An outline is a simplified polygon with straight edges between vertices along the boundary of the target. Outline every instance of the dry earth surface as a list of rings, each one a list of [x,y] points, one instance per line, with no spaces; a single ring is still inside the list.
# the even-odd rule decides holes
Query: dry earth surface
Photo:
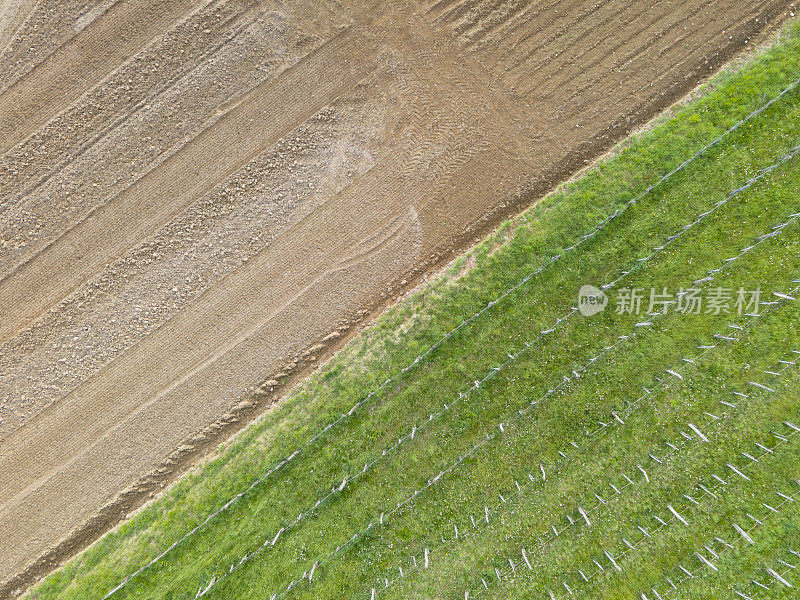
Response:
[[[442,0],[437,2],[200,0],[0,0],[0,528],[0,596],[11,596],[138,506],[204,451],[266,407],[289,385],[340,344],[355,325],[505,216],[532,201],[692,88],[720,65],[774,28],[795,8],[788,0],[671,0]]]

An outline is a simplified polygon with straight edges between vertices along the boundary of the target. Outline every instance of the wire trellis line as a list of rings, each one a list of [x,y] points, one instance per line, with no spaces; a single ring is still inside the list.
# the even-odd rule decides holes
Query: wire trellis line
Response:
[[[773,491],[782,501],[765,509],[766,515],[758,519],[747,512],[754,525],[745,530],[733,522],[732,528],[740,537],[732,543],[727,542],[719,536],[703,545],[708,553],[710,544],[716,542],[722,545],[722,549],[712,550],[714,560],[725,551],[732,548],[743,540],[753,545],[750,535],[755,529],[764,525],[764,521],[779,513],[786,504],[795,503],[795,498],[800,495],[800,489],[790,494]],[[673,523],[682,521],[674,515],[666,520],[661,519],[658,526],[650,530],[640,530],[643,537],[634,545],[623,538],[626,548],[616,556],[604,551],[603,556],[609,564],[608,568],[623,572],[617,561],[631,553],[644,542],[652,538],[653,534]],[[586,573],[579,569],[580,580],[573,581],[571,585],[563,580],[560,585],[568,592],[559,597],[548,589],[548,597],[552,600],[563,600],[574,595],[574,591],[608,570],[597,561],[593,559],[593,571]],[[664,595],[678,590],[677,586],[694,577],[697,572],[705,568],[714,572],[718,570],[709,559],[695,551],[691,556],[697,558],[700,566],[693,573],[681,564],[677,567],[685,576],[675,582],[670,578],[664,578],[672,586],[669,592],[659,593],[652,587],[650,591],[658,598],[664,600]],[[513,579],[516,568],[502,570],[496,569],[497,578],[487,583],[485,579],[481,579],[483,587],[469,593],[469,597],[476,597],[498,585],[505,583]],[[714,498],[714,493],[729,483],[719,478],[720,483],[703,493],[708,497]],[[644,600],[650,600],[643,591],[639,596]],[[519,575],[516,580],[523,576]],[[800,482],[796,482],[799,487]]]
[[[764,584],[754,579],[750,580],[750,584],[761,589],[771,589],[772,585],[779,583],[786,587],[794,587],[786,578],[798,568],[797,564],[793,565],[781,559],[777,559],[773,562],[781,563],[782,567],[772,568],[764,566],[763,570],[770,578],[769,584]],[[745,600],[754,600],[752,598],[734,588],[733,591],[739,597]],[[795,561],[800,557],[800,552],[793,549],[788,549],[788,553],[791,554]],[[777,569],[782,569],[780,572]]]

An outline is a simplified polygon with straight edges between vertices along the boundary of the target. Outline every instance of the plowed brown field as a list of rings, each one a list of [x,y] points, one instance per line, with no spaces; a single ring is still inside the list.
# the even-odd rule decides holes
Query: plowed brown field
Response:
[[[505,216],[536,198],[692,88],[724,62],[781,22],[794,5],[788,0],[583,1],[579,0],[451,0],[407,2],[208,0],[66,0],[58,3],[0,0],[0,596],[10,596],[125,515],[209,447],[271,402],[346,336],[358,322]]]

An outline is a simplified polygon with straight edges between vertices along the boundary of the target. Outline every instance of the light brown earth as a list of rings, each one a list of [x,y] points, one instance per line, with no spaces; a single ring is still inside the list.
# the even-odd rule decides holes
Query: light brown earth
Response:
[[[121,518],[207,449],[265,407],[345,338],[354,325],[502,218],[530,202],[688,91],[720,65],[781,22],[794,7],[788,0],[722,1],[443,0],[435,2],[200,0],[66,0],[57,7],[45,2],[0,0],[0,458],[0,597],[11,596]]]

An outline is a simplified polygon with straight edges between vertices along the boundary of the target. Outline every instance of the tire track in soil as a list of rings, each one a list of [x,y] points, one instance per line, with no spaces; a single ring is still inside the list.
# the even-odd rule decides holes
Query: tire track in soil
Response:
[[[404,187],[403,175],[391,164],[330,201],[286,232],[255,259],[203,296],[203,301],[176,317],[79,389],[6,439],[0,465],[4,486],[0,493],[0,527],[23,549],[7,553],[0,561],[3,572],[14,568],[8,564],[37,544],[24,530],[13,531],[12,523],[23,521],[31,525],[30,532],[53,525],[53,512],[41,513],[42,500],[53,506],[62,535],[89,513],[104,496],[136,475],[142,460],[149,462],[171,448],[169,430],[178,427],[187,436],[222,407],[265,360],[260,338],[277,330],[290,334],[299,326],[316,327],[319,332],[326,331],[327,310],[315,308],[324,295],[346,282],[353,292],[367,285],[377,292],[383,284],[383,269],[372,272],[375,254],[398,254],[404,258],[393,269],[399,274],[412,267],[420,249],[421,234],[409,200],[415,192],[392,196],[391,191]],[[140,460],[111,459],[132,428],[140,431],[137,447],[126,450]],[[377,209],[362,202],[362,197],[394,198]],[[288,338],[271,350],[269,359],[292,343]],[[89,478],[79,487],[67,485],[80,473]],[[183,414],[189,399],[195,410],[176,421],[175,415]],[[349,294],[352,311],[357,308],[356,293]],[[253,365],[247,369],[231,367],[231,363]],[[302,270],[286,257],[295,257]]]
[[[156,43],[120,69],[98,90],[93,90],[70,110],[13,151],[18,161],[5,154],[6,164],[0,163],[0,188],[10,182],[10,189],[35,186],[24,198],[8,199],[0,211],[0,234],[14,241],[0,251],[0,281],[92,210],[108,201],[179,149],[215,121],[261,80],[271,78],[343,28],[343,19],[334,20],[331,27],[317,28],[314,39],[298,47],[292,29],[277,33],[286,15],[275,16],[268,6],[254,5],[252,0],[227,0],[219,6],[197,12],[170,32],[168,41]],[[157,124],[179,110],[183,116],[159,128]],[[306,32],[306,18],[296,18],[298,34]],[[164,50],[163,64],[153,63]],[[177,95],[175,90],[190,90],[194,93]],[[266,53],[271,59],[265,64],[259,59]],[[228,29],[226,24],[236,20],[236,25]],[[57,170],[50,163],[60,160]]]
[[[79,0],[64,0],[58,7],[56,13],[47,11],[48,6],[40,1],[36,4],[0,54],[0,95],[34,68],[79,33],[93,18],[97,18],[119,0],[107,0],[86,12],[82,10],[86,6]],[[43,36],[42,31],[45,23],[51,27]],[[90,0],[96,2],[101,0]]]
[[[497,52],[487,52],[494,60],[492,67],[493,72],[504,73],[519,64],[527,60],[541,49],[550,46],[566,35],[570,29],[563,23],[577,23],[591,18],[602,8],[603,4],[592,2],[576,2],[569,0],[560,0],[555,5],[547,6],[543,3],[531,6],[531,11],[530,19],[516,25],[511,30],[505,37],[496,41]],[[534,23],[541,20],[542,16],[535,9],[539,8],[546,9],[553,12],[553,16],[542,25],[537,27]]]
[[[507,3],[504,8],[508,10],[503,14],[494,15],[490,13],[477,20],[468,28],[461,32],[460,36],[465,47],[474,47],[485,40],[491,39],[497,35],[499,31],[514,27],[515,23],[526,18],[528,13],[534,6],[538,6],[543,0],[536,2],[530,2],[526,0],[517,0],[516,3]]]
[[[634,102],[637,94],[649,88],[653,91],[645,100],[639,100],[638,104],[642,104],[666,93],[661,87],[680,84],[679,72],[684,71],[684,82],[701,69],[710,70],[712,65],[722,65],[726,55],[718,54],[714,55],[703,49],[703,45],[709,43],[716,37],[730,35],[732,47],[741,47],[749,40],[758,34],[759,29],[751,15],[712,31],[702,38],[698,46],[657,76],[645,81],[642,85],[632,89],[623,87],[623,82],[630,77],[629,65],[622,66],[617,72],[611,71],[601,78],[604,88],[619,88],[625,106]],[[579,98],[580,91],[574,92],[572,96],[562,101],[562,118],[569,122],[588,119],[579,117],[583,114],[597,114],[597,110],[588,109],[599,100],[595,90],[589,90],[579,103],[572,103]],[[759,19],[769,21],[777,17],[775,3],[767,1],[759,5]],[[692,35],[687,34],[671,42],[658,53],[659,58]],[[694,61],[695,67],[690,66]]]
[[[37,7],[39,0],[20,0],[18,3],[13,0],[0,1],[0,56],[17,36]]]
[[[619,35],[619,31],[633,22],[642,23],[641,27],[646,28],[657,24],[664,15],[660,8],[667,6],[667,2],[661,2],[645,11],[635,2],[629,2],[622,11],[612,9],[612,4],[606,4],[596,11],[570,24],[565,31],[544,46],[528,49],[505,71],[503,78],[507,85],[519,95],[525,95],[518,91],[520,81],[534,71],[537,80],[544,85],[557,87],[557,76],[565,72],[574,73],[576,65],[586,69],[585,63],[581,62],[586,55],[598,48],[603,57],[611,50],[604,45],[610,40],[620,46],[629,43],[628,39]],[[542,52],[546,47],[550,52]]]

